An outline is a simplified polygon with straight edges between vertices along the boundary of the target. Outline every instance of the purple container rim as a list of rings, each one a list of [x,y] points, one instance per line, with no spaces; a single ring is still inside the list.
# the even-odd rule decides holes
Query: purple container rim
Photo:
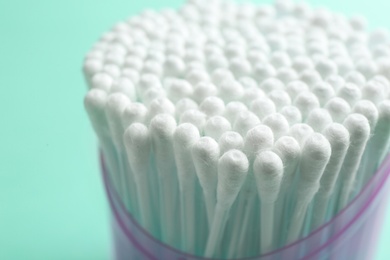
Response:
[[[287,249],[301,243],[322,230],[331,225],[334,220],[339,218],[347,210],[354,205],[354,202],[358,200],[372,184],[376,180],[381,177],[382,178],[375,190],[369,197],[364,205],[360,209],[358,213],[335,235],[325,243],[312,252],[301,260],[309,259],[317,254],[330,244],[336,240],[354,224],[364,213],[366,208],[368,208],[377,195],[381,190],[390,175],[390,154],[382,163],[377,172],[385,171],[382,175],[378,174],[375,174],[353,200],[333,218],[319,227],[308,235],[282,247],[262,255],[240,258],[236,258],[231,260],[253,260],[270,256],[282,252]],[[114,214],[116,220],[119,224],[126,236],[133,242],[136,247],[151,259],[157,259],[142,246],[138,243],[119,216],[118,211],[114,205],[116,200],[121,210],[131,222],[135,226],[146,236],[158,244],[166,248],[183,256],[187,256],[193,259],[206,260],[220,260],[216,258],[209,258],[190,254],[172,247],[169,245],[162,242],[153,236],[139,224],[137,220],[126,210],[118,195],[114,189],[110,188],[111,186],[108,174],[105,166],[103,154],[100,151],[100,162],[103,181],[111,209]]]

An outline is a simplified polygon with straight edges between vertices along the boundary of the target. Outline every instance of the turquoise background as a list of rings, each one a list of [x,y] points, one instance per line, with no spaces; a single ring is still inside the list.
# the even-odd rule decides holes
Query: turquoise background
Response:
[[[137,13],[146,8],[176,7],[180,5],[181,0],[104,0],[68,0],[64,1],[44,0],[0,0],[0,200],[0,259],[4,260],[31,259],[84,259],[109,259],[111,255],[111,244],[108,208],[99,174],[95,138],[83,109],[82,100],[86,90],[80,70],[83,56],[101,33],[109,29],[115,22]],[[319,1],[311,1],[348,14],[360,13],[367,16],[373,26],[384,26],[390,28],[390,2],[386,0],[366,1],[345,0]],[[390,260],[390,209],[387,214],[388,220],[384,228],[376,259],[381,260]]]

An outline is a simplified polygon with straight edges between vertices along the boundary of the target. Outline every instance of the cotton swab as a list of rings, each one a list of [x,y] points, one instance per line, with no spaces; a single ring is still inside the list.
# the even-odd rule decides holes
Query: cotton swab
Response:
[[[232,131],[227,131],[220,137],[218,141],[219,147],[221,154],[223,154],[228,151],[232,149],[241,150],[243,150],[244,146],[244,140],[241,135],[236,132]]]
[[[315,131],[307,124],[303,123],[299,123],[294,125],[290,128],[288,135],[291,136],[296,139],[301,146],[305,143],[306,139]]]
[[[299,169],[299,180],[296,193],[296,199],[293,212],[289,226],[287,241],[291,242],[298,238],[301,232],[308,205],[312,200],[320,185],[320,180],[331,154],[331,148],[328,140],[322,135],[318,133],[313,133],[304,143],[302,150],[302,157]]]
[[[261,204],[261,235],[260,239],[261,243],[261,252],[265,253],[274,248],[274,217],[275,203],[279,194],[283,173],[283,163],[279,156],[270,151],[265,151],[258,155],[253,165],[253,172],[255,177]]]
[[[294,105],[299,108],[302,114],[302,118],[305,120],[310,112],[314,109],[320,107],[320,104],[317,97],[312,93],[310,92],[302,92],[296,97],[294,101]]]
[[[337,206],[337,212],[341,210],[347,203],[349,199],[354,188],[356,175],[360,162],[362,156],[367,142],[370,134],[370,128],[368,120],[363,116],[359,114],[350,114],[345,120],[343,124],[346,127],[350,134],[350,145],[346,154],[340,174],[340,181],[341,189]]]
[[[121,116],[122,125],[124,129],[126,129],[132,124],[137,122],[141,123],[145,123],[146,117],[148,111],[145,105],[141,103],[136,102],[132,102],[125,108]]]
[[[209,118],[206,123],[204,127],[204,132],[206,135],[211,137],[215,139],[215,140],[219,140],[222,135],[226,132],[231,130],[231,125],[229,121],[225,118],[221,116],[214,116],[210,118]]]
[[[130,103],[130,101],[124,94],[120,93],[115,93],[108,96],[106,105],[105,110],[107,120],[109,128],[116,151],[119,167],[119,172],[121,181],[121,192],[125,197],[124,201],[127,206],[137,209],[137,202],[134,184],[133,173],[127,173],[128,166],[126,162],[126,154],[123,142],[123,136],[124,130],[121,119],[123,112]],[[129,182],[128,187],[125,183]]]
[[[237,132],[242,136],[246,136],[247,132],[254,127],[259,124],[260,124],[260,121],[258,117],[253,113],[249,111],[242,111],[244,112],[240,112],[233,124],[233,129]]]
[[[177,171],[179,183],[181,216],[182,247],[188,252],[194,252],[195,248],[196,228],[195,216],[196,210],[195,205],[195,187],[196,173],[194,163],[192,162],[191,149],[192,147],[200,137],[198,129],[193,124],[185,123],[178,126],[174,134],[173,139],[175,159],[177,167]]]
[[[364,185],[375,169],[381,162],[385,156],[387,152],[390,139],[390,100],[385,100],[379,104],[378,109],[378,116],[376,126],[373,132],[373,136],[369,142],[367,149],[367,159],[365,163],[364,167],[362,171],[362,184]]]
[[[333,194],[340,171],[342,165],[349,145],[350,139],[350,135],[347,129],[343,125],[336,123],[332,123],[324,129],[323,134],[328,140],[330,144],[331,148],[331,155],[329,161],[321,178],[320,183],[320,188],[315,197],[314,203],[313,203],[311,228],[312,230],[318,227],[323,224],[326,214],[330,197]]]
[[[176,168],[173,147],[173,135],[176,128],[176,122],[173,117],[167,114],[159,114],[151,120],[149,129],[152,139],[152,145],[154,153],[155,161],[159,182],[159,198],[160,200],[159,205],[161,224],[161,236],[167,243],[174,244],[178,242],[177,231],[177,222],[180,218],[176,212],[178,209],[176,206],[176,201],[178,201],[178,181],[176,176]]]
[[[313,109],[308,116],[306,120],[306,123],[312,127],[314,131],[319,132],[321,133],[328,125],[332,123],[332,118],[328,111],[326,109],[318,108],[317,109]]]
[[[217,196],[217,202],[214,214],[213,222],[210,230],[206,248],[204,255],[207,257],[213,257],[220,243],[226,223],[229,211],[239,192],[245,180],[248,171],[249,163],[245,154],[238,150],[230,150],[221,157],[218,163],[218,173]]]
[[[348,114],[350,113],[351,109],[350,105],[343,99],[338,97],[334,97],[325,104],[325,107],[329,113],[332,117],[333,121],[338,123],[342,123]]]
[[[275,211],[276,209],[276,229],[275,233],[278,235],[278,239],[279,243],[280,243],[285,232],[286,227],[284,227],[284,223],[282,221],[282,217],[286,214],[287,206],[290,200],[289,201],[288,195],[291,194],[291,188],[293,185],[293,181],[295,177],[297,167],[299,163],[301,154],[301,148],[299,144],[293,137],[289,136],[283,136],[276,141],[272,149],[281,159],[283,163],[284,169],[283,177],[282,181],[279,195]]]
[[[104,110],[106,105],[107,99],[107,95],[105,91],[98,89],[91,89],[87,94],[84,99],[84,105],[89,117],[94,130],[97,135],[104,154],[107,159],[107,164],[111,174],[112,180],[118,192],[122,195],[119,185],[120,185],[114,175],[118,174],[117,160],[115,156],[115,148],[110,137],[108,125]]]
[[[153,187],[148,180],[154,177],[149,175],[149,165],[151,149],[151,141],[148,129],[145,125],[138,123],[134,123],[126,129],[123,137],[129,163],[133,173],[137,194],[138,203],[140,211],[140,219],[145,228],[153,233],[156,232],[153,216],[157,213],[153,210],[155,203],[152,198],[152,189]]]
[[[225,109],[222,115],[227,119],[228,119],[231,124],[233,124],[240,113],[248,110],[248,109],[245,104],[241,103],[242,102],[232,101],[234,102],[229,102],[225,107]]]
[[[206,208],[209,228],[211,227],[214,215],[216,200],[217,176],[218,161],[220,154],[220,149],[217,142],[213,139],[209,137],[202,137],[192,146],[192,158],[193,158],[197,176],[201,185],[205,199]]]
[[[282,108],[279,113],[283,115],[285,117],[289,124],[291,126],[295,124],[303,122],[302,121],[302,116],[300,110],[294,106],[286,106]]]

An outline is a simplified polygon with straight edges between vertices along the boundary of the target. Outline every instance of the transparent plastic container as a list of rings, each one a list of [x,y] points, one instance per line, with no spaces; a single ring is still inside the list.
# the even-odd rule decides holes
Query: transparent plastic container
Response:
[[[302,259],[306,260],[323,259],[340,260],[338,259],[369,260],[373,259],[383,222],[384,215],[390,193],[390,155],[382,164],[375,174],[353,201],[335,217],[302,239],[267,254],[243,259],[278,260],[287,260]],[[160,242],[143,229],[131,215],[125,209],[111,185],[107,172],[104,166],[104,161],[101,156],[102,175],[111,209],[114,250],[114,259],[120,260],[129,259],[148,259],[155,260],[159,259],[176,260],[200,260],[205,258],[194,256],[180,251]]]

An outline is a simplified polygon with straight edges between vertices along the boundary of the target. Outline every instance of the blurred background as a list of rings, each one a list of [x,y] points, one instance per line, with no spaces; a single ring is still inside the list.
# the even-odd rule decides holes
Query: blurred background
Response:
[[[3,121],[0,126],[0,259],[8,260],[61,259],[111,259],[110,219],[99,170],[96,140],[84,111],[82,102],[86,89],[81,72],[83,56],[102,33],[110,28],[114,23],[148,8],[179,7],[182,0],[68,0],[64,1],[42,0],[31,1],[23,0],[0,0],[0,117]],[[382,26],[390,29],[390,19],[388,15],[390,4],[389,0],[313,0],[308,2],[348,14],[361,14],[367,17],[372,27]],[[387,212],[387,221],[382,232],[381,242],[378,246],[376,260],[390,260],[390,206]]]

